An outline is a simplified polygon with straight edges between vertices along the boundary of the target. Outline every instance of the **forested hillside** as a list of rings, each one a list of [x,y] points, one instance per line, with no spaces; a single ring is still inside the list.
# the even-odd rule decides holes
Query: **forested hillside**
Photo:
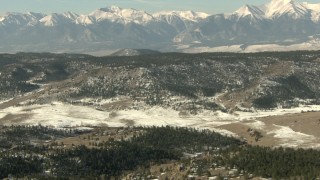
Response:
[[[126,57],[95,57],[83,55],[53,54],[41,54],[21,53],[13,55],[5,54],[0,55],[1,68],[0,85],[0,96],[2,100],[33,91],[42,91],[32,103],[48,103],[53,100],[57,100],[72,103],[76,103],[85,98],[92,98],[100,100],[123,96],[128,98],[132,101],[131,105],[120,108],[137,108],[141,102],[151,106],[157,105],[181,111],[187,111],[195,114],[204,110],[232,110],[238,108],[249,108],[253,107],[265,109],[280,107],[292,107],[301,104],[319,104],[320,70],[319,66],[320,52],[300,52],[243,54],[223,53],[183,54],[176,53]],[[219,101],[213,97],[219,95]]]
[[[211,131],[187,128],[167,127],[106,128],[101,127],[87,131],[79,131],[75,129],[65,130],[56,130],[42,126],[15,126],[7,127],[3,126],[0,132],[0,137],[13,146],[3,147],[0,153],[0,178],[12,177],[17,178],[32,178],[69,179],[90,178],[117,179],[126,177],[137,178],[146,178],[157,177],[163,179],[167,177],[183,178],[192,177],[199,177],[234,178],[249,179],[254,177],[294,179],[314,179],[320,177],[319,165],[320,152],[316,150],[310,150],[283,148],[254,147],[232,137],[226,137]],[[65,144],[71,136],[91,143],[89,145],[69,146]],[[23,135],[29,140],[21,142],[15,140]],[[153,170],[155,166],[165,166],[157,171]],[[41,134],[45,134],[51,138],[42,138]],[[108,137],[106,141],[101,139]]]

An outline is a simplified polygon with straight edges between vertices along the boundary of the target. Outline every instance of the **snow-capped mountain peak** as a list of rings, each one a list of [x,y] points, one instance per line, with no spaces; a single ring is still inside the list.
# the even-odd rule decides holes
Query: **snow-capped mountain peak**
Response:
[[[27,14],[39,20],[45,16],[46,16],[46,15],[42,13],[28,12]]]
[[[123,9],[119,7],[115,6],[110,6],[112,7],[102,8],[95,11],[89,15],[98,21],[102,21],[107,20],[114,22],[127,23],[133,22],[139,24],[143,24],[153,19],[153,16],[143,11],[138,10],[134,9]]]
[[[62,14],[63,16],[72,20],[74,20],[78,18],[80,16],[78,14],[71,12],[66,12]]]
[[[123,9],[117,6],[113,5],[112,6],[111,5],[109,9],[114,12],[118,12],[122,10]]]
[[[41,19],[40,22],[44,24],[46,26],[54,26],[58,21],[58,14],[54,13],[55,14],[48,15]]]
[[[251,16],[252,18],[259,19],[263,19],[264,17],[264,13],[261,9],[257,8],[259,7],[246,5],[242,7],[233,13],[234,14],[238,16],[238,17],[242,17]]]
[[[89,16],[96,20],[97,21],[109,20],[113,22],[117,20],[118,19],[117,15],[111,12],[109,12],[109,10],[105,8],[100,8],[102,9],[99,9],[89,14]]]
[[[236,11],[235,10],[235,14],[243,15],[244,16],[251,15],[252,14],[251,9],[249,5],[244,5],[246,6],[243,6]]]
[[[181,18],[185,20],[195,21],[199,21],[199,20],[207,18],[210,15],[202,12],[195,12],[190,10],[188,11],[164,11],[158,12],[153,14],[153,16],[157,18],[166,17],[175,16]]]
[[[195,12],[190,10],[188,11],[176,11],[176,15],[177,14],[181,17],[189,20],[196,21],[200,19],[204,19],[208,17],[209,15],[205,13],[199,12]]]
[[[291,3],[295,3],[294,2],[293,0],[271,0],[270,4],[271,4],[275,6],[280,6]]]
[[[20,51],[44,51],[59,50],[65,52],[76,52],[80,49],[89,52],[111,51],[116,49],[131,48],[144,49],[149,48],[164,51],[184,51],[187,49],[206,47],[222,47],[243,44],[242,49],[246,46],[263,44],[300,43],[313,36],[319,34],[320,24],[320,4],[297,3],[291,0],[270,0],[267,4],[260,6],[245,5],[231,14],[221,14],[209,15],[205,13],[190,11],[164,11],[152,14],[139,10],[114,6],[98,9],[87,15],[78,15],[72,12],[60,13],[54,13],[49,15],[38,13],[7,13],[0,17],[0,42],[10,42],[10,45],[3,44],[0,48],[3,52],[13,52],[17,50],[11,47],[16,47]],[[44,47],[45,42],[54,42]]]
[[[315,11],[320,12],[320,4],[310,4],[306,2],[303,2],[302,5],[308,9]]]
[[[117,13],[123,10],[123,9],[117,6],[111,5],[113,6],[102,8],[99,9],[99,10],[104,12]]]
[[[298,3],[296,3],[292,0],[272,0],[271,2],[265,5],[265,11],[266,17],[271,18],[279,17],[285,15],[287,15],[292,17],[295,19],[304,18],[309,15],[309,11],[305,7]]]
[[[306,2],[305,2],[301,4],[303,5],[301,6],[303,6],[311,12],[311,17],[314,22],[320,22],[320,4],[310,4]]]
[[[277,11],[279,9],[283,8],[283,7],[288,5],[291,4],[291,5],[296,3],[292,0],[271,0],[270,2],[265,5],[268,6],[269,9],[267,10],[271,11],[274,10],[272,11]]]
[[[153,19],[154,19],[153,16],[143,11],[141,11],[133,9],[122,9],[121,12],[120,16],[121,16],[125,19],[131,21],[132,21],[139,24],[141,23],[145,23]]]
[[[75,21],[76,24],[88,25],[96,23],[95,22],[95,18],[91,16],[85,15],[80,15]]]
[[[33,24],[37,23],[39,19],[43,17],[44,16],[39,13],[29,13],[25,14],[21,13],[20,13],[11,12],[7,13],[2,17],[0,19],[1,24],[4,25],[16,25],[20,26]]]
[[[74,21],[75,21],[78,16],[77,14],[69,12],[61,14],[55,13],[51,14],[46,16],[39,20],[43,25],[48,26],[55,26],[59,24],[65,24],[70,23]]]

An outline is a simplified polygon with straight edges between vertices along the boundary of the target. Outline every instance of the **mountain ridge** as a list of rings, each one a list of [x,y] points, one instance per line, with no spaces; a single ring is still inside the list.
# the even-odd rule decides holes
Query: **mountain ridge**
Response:
[[[72,12],[47,14],[28,12],[30,13],[8,13],[0,17],[0,39],[3,43],[0,47],[0,52],[16,52],[21,51],[42,52],[46,51],[53,52],[61,52],[84,53],[110,51],[126,48],[131,49],[153,49],[165,52],[175,51],[192,52],[199,48],[211,48],[236,45],[244,47],[254,45],[275,44],[279,45],[288,44],[302,44],[313,40],[312,37],[318,35],[320,31],[320,4],[299,3],[289,0],[273,0],[261,6],[245,5],[231,14],[218,14],[210,15],[202,12],[186,11],[166,11],[151,13],[134,9],[125,9],[115,6],[98,9],[87,15],[79,15]]]
[[[148,55],[159,54],[162,52],[146,49],[122,49],[120,50],[119,50],[111,54],[110,56],[133,56]]]

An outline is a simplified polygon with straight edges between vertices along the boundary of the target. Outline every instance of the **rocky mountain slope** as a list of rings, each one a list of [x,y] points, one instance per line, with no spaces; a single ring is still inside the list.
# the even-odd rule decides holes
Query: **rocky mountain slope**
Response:
[[[212,51],[264,51],[273,50],[285,46],[292,45],[286,50],[309,49],[319,49],[320,11],[319,4],[298,3],[291,0],[273,0],[262,6],[245,5],[231,14],[221,14],[209,15],[201,12],[183,11],[160,12],[152,14],[137,9],[123,9],[115,6],[98,9],[87,15],[80,15],[70,12],[59,14],[24,13],[8,13],[0,18],[0,52],[11,52],[24,51],[41,52],[45,51],[54,52],[79,52],[83,53],[108,52],[123,48],[144,49],[154,49],[162,51],[180,51],[189,52]]]

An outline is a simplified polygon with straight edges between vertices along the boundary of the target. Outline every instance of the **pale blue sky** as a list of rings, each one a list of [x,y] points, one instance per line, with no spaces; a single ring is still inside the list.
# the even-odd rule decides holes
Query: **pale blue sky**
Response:
[[[256,5],[261,5],[271,0],[0,0],[0,14],[4,14],[6,12],[41,12],[46,13],[71,11],[80,14],[87,14],[97,9],[109,6],[114,5],[125,8],[133,8],[146,11],[151,13],[162,10],[190,10],[206,12],[206,13],[213,14],[225,12],[228,13],[234,11],[240,7],[245,4]],[[319,0],[306,0],[310,3],[320,3]],[[303,0],[295,0],[301,2]]]

